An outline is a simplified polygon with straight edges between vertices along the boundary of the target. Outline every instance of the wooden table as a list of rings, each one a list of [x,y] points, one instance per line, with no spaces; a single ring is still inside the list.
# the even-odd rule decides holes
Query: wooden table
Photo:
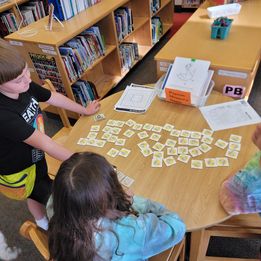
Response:
[[[206,122],[203,118],[198,108],[174,104],[165,102],[156,97],[149,109],[145,114],[131,114],[113,111],[114,105],[122,93],[121,91],[101,101],[101,108],[100,112],[105,114],[106,120],[95,122],[93,117],[81,117],[74,126],[65,146],[74,151],[91,151],[99,153],[103,155],[120,170],[135,180],[131,188],[135,193],[162,203],[168,208],[178,213],[187,225],[187,231],[194,231],[225,221],[229,216],[223,209],[220,204],[218,198],[218,193],[220,185],[225,178],[232,173],[235,173],[251,156],[257,150],[251,141],[251,136],[256,126],[247,126],[229,130],[219,131],[213,134],[214,139],[221,138],[227,140],[232,133],[242,136],[242,147],[237,160],[230,159],[230,167],[206,168],[199,170],[190,169],[190,164],[186,164],[179,162],[171,167],[151,168],[151,156],[147,158],[142,156],[137,145],[141,141],[136,134],[127,140],[124,147],[131,149],[130,155],[126,158],[120,157],[112,158],[106,154],[111,147],[118,148],[122,148],[111,143],[107,143],[103,148],[76,145],[79,137],[86,137],[90,130],[90,126],[99,124],[102,129],[106,124],[107,120],[111,119],[127,121],[128,119],[132,119],[138,123],[149,123],[163,126],[166,123],[174,124],[177,129],[184,129],[197,131],[201,131],[205,128],[209,128]],[[230,98],[222,96],[219,92],[213,91],[207,102],[208,104],[219,103],[231,100]],[[216,147],[212,143],[212,150],[198,158],[224,156],[225,151]],[[199,243],[198,236],[198,232],[195,234],[196,240],[192,240],[192,257],[197,254]],[[160,142],[164,143],[167,137],[172,138],[167,131],[163,130]],[[127,129],[126,124],[118,136],[123,137],[122,132]],[[101,129],[97,138],[100,139],[102,133]],[[150,140],[146,139],[151,145],[155,143]]]
[[[206,0],[180,29],[157,54],[155,57],[157,64],[157,73],[158,77],[165,73],[169,64],[172,63],[177,56],[207,60],[211,62],[210,68],[215,71],[213,78],[216,90],[222,91],[225,84],[245,86],[246,90],[245,97],[249,96],[260,61],[261,41],[261,1],[257,0],[250,0],[240,3],[242,7],[239,15],[231,16],[234,20],[228,38],[224,40],[214,39],[210,39],[211,25],[214,19],[209,19],[207,13],[207,7],[214,5],[210,0]]]

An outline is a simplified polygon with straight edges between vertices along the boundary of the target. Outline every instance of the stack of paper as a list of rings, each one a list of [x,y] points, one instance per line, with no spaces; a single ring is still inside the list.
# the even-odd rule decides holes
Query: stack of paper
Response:
[[[114,108],[117,111],[127,112],[134,113],[145,113],[149,107],[153,100],[156,94],[155,89],[149,86],[133,84],[133,83],[129,86],[127,86],[119,100],[115,105]]]
[[[214,72],[213,70],[209,70],[210,62],[208,61],[186,58],[180,57],[176,57],[174,63],[169,67],[164,81],[162,87],[162,94],[166,100],[171,102],[175,102],[187,105],[202,106],[204,104],[214,85],[214,84],[211,80]]]
[[[211,129],[215,131],[220,130],[228,129],[248,125],[259,123],[261,122],[261,119],[257,112],[250,106],[248,102],[242,99],[242,100],[231,101],[219,104],[212,105],[201,107],[200,110]]]

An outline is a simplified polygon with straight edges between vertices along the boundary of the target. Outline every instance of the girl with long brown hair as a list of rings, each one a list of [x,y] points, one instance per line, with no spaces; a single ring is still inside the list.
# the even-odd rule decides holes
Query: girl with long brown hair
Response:
[[[63,162],[58,172],[53,185],[53,215],[50,221],[49,232],[49,247],[51,260],[60,261],[115,260],[145,260],[152,256],[169,248],[181,241],[185,232],[185,225],[175,213],[171,212],[160,204],[141,197],[136,196],[132,197],[124,191],[118,180],[116,171],[110,163],[102,156],[94,153],[85,152],[83,153],[76,153],[67,160]]]

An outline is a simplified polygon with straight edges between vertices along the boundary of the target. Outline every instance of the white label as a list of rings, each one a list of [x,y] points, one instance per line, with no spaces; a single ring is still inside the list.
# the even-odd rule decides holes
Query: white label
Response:
[[[42,48],[42,52],[45,53],[53,55],[57,55],[58,54],[54,51],[43,49]]]
[[[247,73],[233,71],[223,70],[218,70],[218,75],[226,76],[228,77],[239,78],[246,79],[248,77]]]
[[[160,67],[167,67],[168,68],[171,63],[167,62],[159,62]]]
[[[161,67],[160,65],[160,71],[165,72],[167,72],[168,68],[169,67]]]
[[[18,46],[23,46],[23,43],[22,42],[10,40],[9,42],[11,45]]]
[[[39,48],[43,49],[50,50],[54,51],[54,47],[52,46],[40,44],[39,45],[38,44]]]

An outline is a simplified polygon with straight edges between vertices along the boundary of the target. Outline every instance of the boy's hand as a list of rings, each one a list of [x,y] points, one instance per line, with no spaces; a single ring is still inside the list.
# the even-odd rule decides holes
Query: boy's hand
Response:
[[[95,101],[91,101],[86,108],[86,115],[92,115],[99,111],[101,104],[100,106],[99,100],[93,100]]]

